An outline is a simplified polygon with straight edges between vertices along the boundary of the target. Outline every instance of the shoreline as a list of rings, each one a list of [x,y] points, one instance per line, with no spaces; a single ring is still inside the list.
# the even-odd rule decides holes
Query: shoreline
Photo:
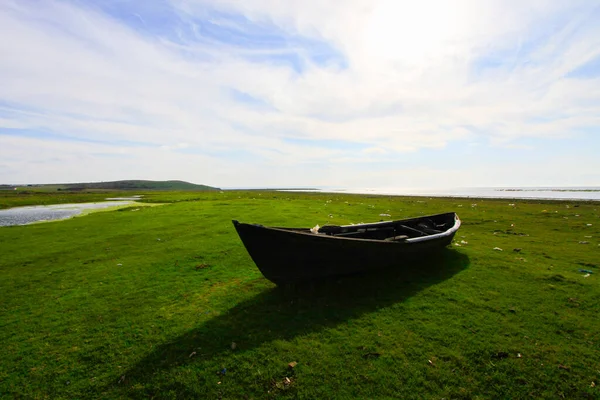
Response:
[[[573,197],[555,197],[533,196],[524,196],[512,195],[514,193],[518,193],[518,191],[502,191],[502,193],[506,193],[511,195],[498,196],[481,194],[462,194],[440,193],[436,194],[422,193],[388,193],[376,191],[344,190],[300,190],[287,189],[283,190],[277,190],[278,192],[299,193],[343,194],[347,194],[369,196],[383,196],[406,197],[424,197],[446,199],[468,199],[475,200],[479,199],[486,200],[529,200],[558,201],[562,202],[569,201],[600,202],[600,190],[597,198]],[[556,193],[566,193],[563,191],[556,191]],[[580,191],[576,192],[568,192],[571,193],[581,193]],[[584,192],[586,193],[597,193],[595,192]]]

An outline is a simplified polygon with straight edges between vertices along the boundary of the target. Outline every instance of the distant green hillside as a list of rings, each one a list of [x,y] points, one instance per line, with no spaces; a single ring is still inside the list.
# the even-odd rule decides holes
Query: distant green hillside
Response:
[[[199,185],[177,180],[161,181],[139,180],[123,180],[121,181],[102,182],[82,183],[65,184],[57,185],[59,190],[63,190],[72,191],[100,189],[119,190],[168,190],[191,191],[204,191],[219,190],[219,188],[212,187],[204,185]]]

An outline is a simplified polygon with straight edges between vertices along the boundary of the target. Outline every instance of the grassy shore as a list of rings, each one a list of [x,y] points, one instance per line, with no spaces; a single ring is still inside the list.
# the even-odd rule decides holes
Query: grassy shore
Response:
[[[0,398],[72,399],[77,398],[222,398],[226,399],[261,398],[449,398],[600,398],[600,269],[600,203],[569,201],[447,199],[251,191],[247,192],[147,193],[143,201],[169,204],[155,207],[127,208],[59,222],[0,228]],[[385,213],[394,219],[435,213],[455,210],[464,222],[451,248],[411,270],[352,277],[296,287],[278,288],[263,278],[244,249],[231,224],[232,219],[269,225],[309,226],[379,221]],[[26,198],[0,193],[1,206],[100,200],[101,194],[32,194]]]

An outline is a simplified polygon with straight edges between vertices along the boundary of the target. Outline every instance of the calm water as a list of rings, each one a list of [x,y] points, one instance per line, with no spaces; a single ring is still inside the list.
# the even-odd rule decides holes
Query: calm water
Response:
[[[30,206],[11,208],[10,209],[0,210],[0,226],[23,225],[36,222],[58,220],[69,218],[81,213],[86,210],[100,209],[104,208],[128,205],[134,203],[131,201],[106,201],[106,202],[71,204],[64,204],[40,206]]]
[[[548,187],[528,188],[524,187],[506,188],[464,188],[442,189],[404,188],[375,188],[341,189],[332,187],[319,190],[306,190],[311,192],[318,191],[325,192],[366,194],[420,196],[451,197],[496,198],[519,199],[582,200],[589,200],[600,201],[600,187]]]
[[[133,196],[125,197],[121,197],[107,198],[104,200],[129,200],[133,201],[142,200],[140,199],[144,196],[142,195],[135,195]]]

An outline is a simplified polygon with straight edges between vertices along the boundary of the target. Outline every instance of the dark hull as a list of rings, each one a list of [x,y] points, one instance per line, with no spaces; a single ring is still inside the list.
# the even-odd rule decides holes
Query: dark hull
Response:
[[[397,267],[407,267],[417,259],[450,244],[461,222],[454,212],[437,215],[398,221],[342,227],[344,231],[365,229],[375,232],[398,227],[415,226],[421,220],[447,221],[448,228],[438,233],[413,237],[400,241],[391,241],[345,237],[323,234],[313,234],[307,229],[272,228],[232,221],[250,256],[265,277],[276,284],[286,284],[312,280],[332,276],[353,274],[382,268]]]

